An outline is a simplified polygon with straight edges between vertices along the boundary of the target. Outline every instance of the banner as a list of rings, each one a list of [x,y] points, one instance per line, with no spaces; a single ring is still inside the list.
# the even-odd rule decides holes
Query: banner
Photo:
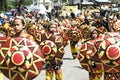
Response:
[[[63,6],[62,9],[62,15],[66,16],[66,13],[74,12],[78,11],[78,6]]]
[[[78,6],[63,6],[62,9],[62,11],[77,11],[78,10]]]

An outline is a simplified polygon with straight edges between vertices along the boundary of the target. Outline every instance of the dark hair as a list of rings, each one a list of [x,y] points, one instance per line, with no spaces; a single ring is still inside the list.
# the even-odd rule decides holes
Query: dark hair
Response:
[[[90,32],[90,37],[92,37],[94,31],[98,32],[97,33],[97,37],[98,37],[100,33],[98,29],[95,29]]]
[[[47,29],[50,33],[50,29],[51,25],[56,25],[57,27],[57,23],[54,21],[50,21],[48,24]]]
[[[22,16],[18,16],[14,18],[13,22],[17,19],[20,19],[23,25],[24,25],[25,27],[26,23],[23,17]],[[14,24],[15,23],[13,23],[13,24]]]

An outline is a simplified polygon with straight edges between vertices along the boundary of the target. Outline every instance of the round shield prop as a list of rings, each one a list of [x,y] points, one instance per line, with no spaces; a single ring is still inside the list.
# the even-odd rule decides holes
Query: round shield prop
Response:
[[[115,73],[119,72],[120,68],[119,70],[120,64],[120,40],[117,36],[117,39],[116,37],[113,37],[106,39],[100,44],[99,51],[99,55],[98,53],[99,58],[104,65],[105,71],[106,72],[111,73]]]
[[[52,34],[45,32],[47,33],[42,32],[44,33],[39,32],[41,33],[37,33],[36,38],[36,42],[37,40],[39,44],[40,43],[41,50],[44,55],[45,55],[46,63],[47,67],[50,68],[51,68],[51,65],[53,68],[52,64],[57,65],[55,64],[60,64],[63,58],[64,52],[64,47],[63,38],[60,36],[56,36]]]
[[[79,57],[79,61],[83,68],[89,72],[96,73],[102,72],[104,70],[103,65],[99,60],[98,55],[97,57],[98,50],[96,46],[94,46],[99,44],[94,44],[95,42],[95,40],[91,40],[87,42],[82,45],[80,50]]]
[[[92,72],[97,72],[98,70],[103,71],[104,69],[104,64],[99,60],[102,58],[99,58],[100,54],[99,53],[99,47],[100,47],[102,42],[105,40],[109,39],[110,38],[114,38],[114,37],[118,39],[119,39],[118,33],[112,32],[108,32],[110,33],[106,33],[101,35],[96,39],[94,40],[90,40],[84,43],[81,47],[79,55],[79,60],[81,64],[87,71]],[[93,60],[95,64],[96,65],[92,67],[92,62]]]
[[[62,37],[53,35],[54,34],[50,34],[46,32],[47,33],[40,33],[42,32],[38,33],[37,34],[35,39],[39,42],[37,43],[40,43],[40,47],[43,49],[41,49],[43,54],[45,55],[47,59],[50,58],[55,58],[53,57],[58,56],[61,60],[63,58],[64,52],[64,46]]]
[[[46,58],[46,59],[50,59],[54,57],[55,57],[55,56],[57,53],[57,47],[54,42],[53,42],[49,40],[45,40],[40,43],[42,53],[44,53],[44,54]]]
[[[7,54],[5,56],[5,60],[1,68],[0,68],[3,74],[7,77],[12,80],[30,80],[34,78],[38,75],[39,75],[39,74],[42,69],[43,63],[43,59],[44,57],[42,53],[41,52],[39,45],[36,45],[38,44],[34,41],[27,38],[19,37],[15,37],[17,38],[11,38],[8,40],[7,41],[5,44],[5,45],[9,45],[9,46],[3,49],[2,52],[3,54]]]
[[[89,72],[93,72],[91,73],[95,72],[94,73],[102,72],[104,69],[103,64],[101,63],[97,54],[98,54],[98,48],[103,40],[104,40],[104,36],[106,35],[101,34],[101,36],[100,34],[98,38],[94,40],[90,40],[82,44],[82,45],[79,51],[80,52],[79,55],[79,61],[80,63],[83,67],[85,69]]]

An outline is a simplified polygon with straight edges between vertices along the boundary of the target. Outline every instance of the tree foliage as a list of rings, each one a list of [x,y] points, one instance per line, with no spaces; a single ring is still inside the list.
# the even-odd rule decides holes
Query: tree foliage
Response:
[[[0,6],[1,4],[0,11],[7,11],[8,9],[7,4],[7,0],[0,0]]]
[[[32,4],[32,0],[0,0],[0,6],[1,4],[0,11],[6,11],[13,8],[19,8],[23,5],[27,5],[27,6]]]
[[[120,2],[120,0],[110,0],[113,2]]]

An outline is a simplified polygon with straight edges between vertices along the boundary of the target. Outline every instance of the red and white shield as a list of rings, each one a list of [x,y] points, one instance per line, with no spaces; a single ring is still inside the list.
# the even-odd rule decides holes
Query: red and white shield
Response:
[[[46,32],[40,33],[42,32],[38,32],[38,34],[37,32],[35,38],[36,40],[39,44],[41,48],[42,53],[45,55],[46,63],[47,64],[57,64],[61,61],[62,61],[64,53],[64,47],[63,38],[60,36],[56,36],[52,34]]]
[[[120,39],[119,39],[115,37],[110,37],[112,38],[108,38],[103,41],[100,45],[99,50],[99,54],[98,54],[100,61],[104,64],[105,72],[112,73],[116,73],[120,71],[120,67],[119,69],[120,65]]]
[[[12,80],[30,80],[34,78],[38,75],[39,75],[39,74],[42,69],[43,63],[43,59],[44,57],[42,53],[41,52],[39,45],[34,41],[27,38],[19,37],[15,37],[17,38],[12,38],[8,39],[4,45],[1,50],[1,53],[0,54],[3,55],[4,55],[4,61],[0,68],[3,74],[7,77]],[[0,57],[1,59],[1,56]]]

